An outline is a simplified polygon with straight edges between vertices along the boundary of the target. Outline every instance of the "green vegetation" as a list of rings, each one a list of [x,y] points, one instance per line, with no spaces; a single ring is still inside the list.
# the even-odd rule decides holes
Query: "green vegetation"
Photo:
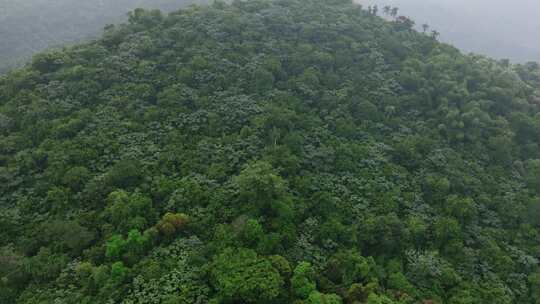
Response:
[[[512,65],[473,55],[465,56],[453,47],[439,43],[431,32],[421,33],[412,30],[413,20],[400,16],[389,22],[347,0],[250,0],[188,8],[166,16],[156,11],[135,10],[126,24],[107,28],[100,40],[36,56],[26,68],[12,71],[0,79],[0,303],[123,303],[127,304],[230,303],[363,304],[464,303],[540,303],[540,68],[538,64]]]

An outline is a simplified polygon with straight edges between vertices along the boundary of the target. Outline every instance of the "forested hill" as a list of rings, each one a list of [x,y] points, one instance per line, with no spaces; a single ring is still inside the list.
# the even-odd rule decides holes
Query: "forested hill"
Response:
[[[438,43],[433,36],[412,31],[413,21],[400,16],[389,22],[347,0],[251,0],[189,8],[165,16],[155,11],[135,10],[127,24],[109,27],[98,41],[35,56],[30,65],[0,77],[0,303],[60,303],[64,304],[117,303],[272,303],[467,304],[540,303],[540,113],[540,68],[537,64],[511,65],[475,55],[465,56],[452,46]]]
[[[68,42],[72,44],[94,38],[100,34],[104,26],[111,23],[115,23],[123,21],[127,12],[138,7],[147,8],[157,8],[167,11],[176,10],[184,6],[195,3],[209,3],[203,0],[58,0],[0,0],[0,75],[10,69],[23,64],[33,55],[46,49],[60,47]]]

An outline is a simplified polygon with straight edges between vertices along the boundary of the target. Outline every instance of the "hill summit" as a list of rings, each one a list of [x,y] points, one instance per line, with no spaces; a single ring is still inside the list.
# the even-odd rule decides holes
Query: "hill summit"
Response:
[[[126,24],[108,27],[99,40],[35,56],[31,63],[0,78],[0,303],[118,303],[133,304],[220,303],[379,304],[434,303],[465,304],[540,303],[540,93],[540,69],[537,64],[513,65],[474,55],[466,56],[450,45],[439,43],[434,35],[413,31],[413,20],[398,16],[390,22],[347,0],[236,0],[229,4],[218,1],[209,6],[195,6],[166,15],[158,11],[134,10]]]

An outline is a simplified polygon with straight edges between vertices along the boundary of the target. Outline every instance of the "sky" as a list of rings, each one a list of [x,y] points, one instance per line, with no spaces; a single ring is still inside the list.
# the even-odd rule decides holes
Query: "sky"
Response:
[[[500,59],[507,58],[514,62],[540,61],[540,0],[354,0],[366,6],[374,4],[400,7],[400,13],[414,19],[418,25],[425,23],[441,33],[440,40],[452,44],[466,52],[473,52]],[[158,7],[165,10],[176,9],[187,3],[207,0],[0,0],[0,73],[16,63],[27,59],[30,55],[48,48],[79,41],[92,37],[98,36],[105,24],[120,22],[127,11],[138,6],[149,7]]]
[[[198,2],[203,2],[207,0],[0,0],[0,74],[5,71],[27,60],[31,55],[48,48],[71,44],[101,35],[104,26],[110,23],[118,23],[126,20],[126,13],[138,7],[149,8],[157,8],[167,11],[175,10],[191,3]]]
[[[482,54],[501,59],[506,57],[514,62],[540,61],[540,0],[356,0],[364,5],[377,4],[381,7],[388,5],[400,7],[400,14],[410,17],[419,25],[426,23],[441,33],[441,40],[452,44],[466,52],[472,52]]]

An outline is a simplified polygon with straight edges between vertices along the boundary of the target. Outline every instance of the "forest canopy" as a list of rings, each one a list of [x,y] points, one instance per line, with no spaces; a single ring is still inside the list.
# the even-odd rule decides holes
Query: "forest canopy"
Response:
[[[194,6],[166,14],[156,10],[134,9],[125,24],[108,26],[102,36],[94,41],[39,54],[25,67],[0,76],[0,304],[67,303],[175,304],[180,303],[260,303],[333,304],[344,303],[393,304],[540,303],[540,66],[535,63],[516,65],[476,55],[465,55],[450,45],[439,43],[435,34],[414,31],[414,20],[396,14],[389,20],[377,16],[382,13],[344,0],[236,0],[229,4],[218,0],[208,6]]]

